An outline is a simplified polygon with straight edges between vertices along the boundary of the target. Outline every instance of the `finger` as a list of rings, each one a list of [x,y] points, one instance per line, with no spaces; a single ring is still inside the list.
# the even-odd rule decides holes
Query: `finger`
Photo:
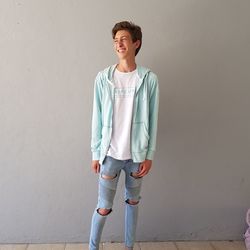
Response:
[[[95,164],[94,169],[96,174],[97,172],[98,174],[98,164]]]
[[[97,172],[95,173],[99,173],[100,171],[100,164],[97,164],[97,170],[96,168]]]
[[[142,162],[139,166],[137,173],[138,176],[141,172],[143,172],[143,171],[145,168],[144,164]]]
[[[140,177],[144,176],[147,171],[146,167],[144,165],[143,167],[137,175],[139,177]]]
[[[92,165],[92,170],[93,168],[94,173],[98,173],[98,163],[97,165],[96,163]]]
[[[140,163],[137,173],[139,173],[143,170],[144,166],[144,164],[142,163]]]
[[[145,171],[139,175],[138,176],[138,177],[142,177],[146,176],[149,172],[150,171]]]
[[[140,177],[147,175],[149,172],[150,168],[145,165],[143,169],[138,175]]]
[[[143,171],[136,176],[138,177],[143,177],[144,176],[149,172],[145,170]]]

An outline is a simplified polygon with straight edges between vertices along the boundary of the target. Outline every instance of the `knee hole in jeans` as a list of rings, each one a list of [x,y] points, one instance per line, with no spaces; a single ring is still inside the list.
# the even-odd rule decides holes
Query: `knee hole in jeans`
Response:
[[[127,199],[126,202],[127,203],[130,205],[136,205],[140,202],[138,201]]]
[[[111,180],[116,178],[117,177],[117,173],[115,176],[110,176],[103,174],[101,174],[101,178],[105,180]]]
[[[97,213],[103,216],[106,216],[112,212],[112,209],[100,208],[98,208],[97,211]]]

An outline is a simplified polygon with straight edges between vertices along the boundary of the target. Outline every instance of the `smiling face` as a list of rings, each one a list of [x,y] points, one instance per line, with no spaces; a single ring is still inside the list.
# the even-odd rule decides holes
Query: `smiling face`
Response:
[[[125,59],[135,58],[135,52],[138,47],[139,47],[140,43],[139,39],[135,42],[132,41],[132,38],[130,34],[127,30],[119,30],[116,34],[113,41],[114,41],[114,48],[120,60]]]

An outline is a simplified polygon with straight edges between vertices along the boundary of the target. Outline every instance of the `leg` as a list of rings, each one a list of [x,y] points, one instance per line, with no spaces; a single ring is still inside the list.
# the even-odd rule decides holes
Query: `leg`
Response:
[[[112,211],[113,202],[116,191],[118,181],[120,173],[120,171],[110,158],[106,159],[101,167],[101,170],[99,176],[99,181],[98,202],[97,207],[94,212],[92,219],[90,236],[89,247],[90,250],[98,250],[102,232],[107,217]]]
[[[125,209],[125,241],[126,249],[133,249],[133,247],[135,240],[136,228],[137,224],[138,212],[138,204],[141,197],[140,196],[140,192],[141,188],[142,178],[136,178],[133,174],[137,172],[139,167],[139,163],[134,163],[132,162],[127,166],[125,170],[126,174],[126,179],[125,184],[126,188],[125,193],[126,208]]]

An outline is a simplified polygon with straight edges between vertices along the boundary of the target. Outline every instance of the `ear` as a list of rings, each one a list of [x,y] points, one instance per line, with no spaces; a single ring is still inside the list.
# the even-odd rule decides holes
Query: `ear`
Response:
[[[141,43],[140,40],[137,40],[135,43],[136,49],[140,46]]]

